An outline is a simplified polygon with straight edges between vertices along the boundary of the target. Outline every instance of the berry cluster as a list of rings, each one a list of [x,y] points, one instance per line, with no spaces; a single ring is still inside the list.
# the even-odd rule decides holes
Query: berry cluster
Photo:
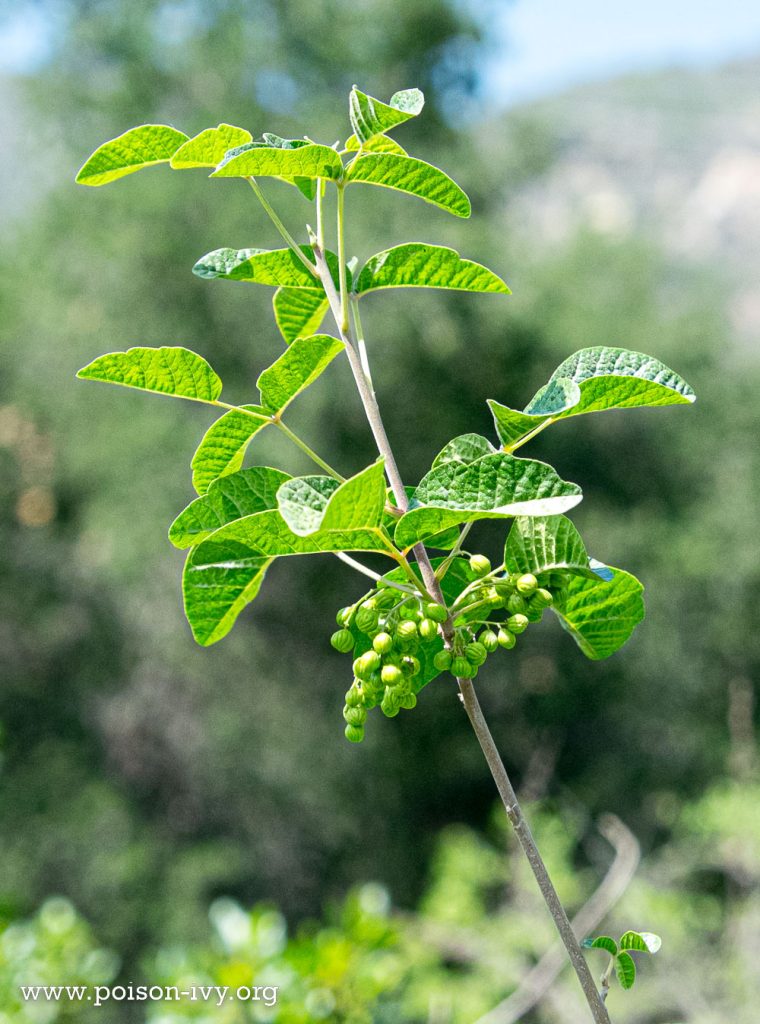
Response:
[[[379,705],[386,717],[394,717],[402,709],[412,709],[417,703],[415,684],[422,668],[420,655],[432,656],[433,668],[460,678],[473,678],[490,653],[500,648],[511,649],[531,622],[538,621],[553,599],[551,592],[539,586],[533,574],[492,572],[489,560],[484,555],[472,555],[468,563],[475,578],[447,608],[424,597],[381,585],[353,606],[341,609],[337,615],[338,630],[331,637],[332,647],[343,653],[359,653],[353,660],[354,680],[344,699],[345,738],[354,743],[363,740],[368,711]],[[448,642],[443,646],[444,624],[449,623]]]

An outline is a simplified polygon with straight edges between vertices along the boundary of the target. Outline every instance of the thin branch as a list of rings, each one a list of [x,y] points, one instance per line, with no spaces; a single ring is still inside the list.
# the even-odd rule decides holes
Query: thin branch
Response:
[[[417,590],[407,586],[390,580],[386,580],[379,574],[367,567],[344,552],[334,552],[337,558],[355,570],[375,581],[383,580],[385,585],[411,595],[416,596]]]
[[[272,420],[282,433],[286,436],[310,458],[314,463],[339,482],[342,483],[345,479],[315,452],[297,435],[280,420]]]

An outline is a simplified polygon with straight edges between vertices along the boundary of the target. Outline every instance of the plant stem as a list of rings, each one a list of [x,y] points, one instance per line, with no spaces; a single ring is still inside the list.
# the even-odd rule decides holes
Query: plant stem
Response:
[[[315,452],[297,435],[280,420],[272,420],[279,430],[307,455],[314,463],[339,482],[344,482],[345,478],[336,471]]]
[[[337,221],[340,303],[340,315],[339,328],[343,334],[349,334],[348,302],[346,272],[345,235],[344,225],[345,221],[344,211],[345,207],[345,187],[340,183],[337,188]]]
[[[609,993],[611,977],[615,962],[615,958],[611,956],[609,963],[601,978],[601,987],[600,998],[604,1004]]]
[[[246,178],[264,209],[287,244],[298,258],[312,275],[317,276],[317,269],[305,255],[276,212],[269,203],[254,177]]]
[[[461,698],[471,724],[485,757],[507,814],[535,877],[544,900],[557,928],[585,996],[595,1024],[610,1024],[610,1018],[596,986],[582,950],[552,882],[519,803],[514,789],[482,712],[472,681],[467,679],[457,679]]]
[[[531,440],[555,421],[554,417],[548,417],[545,421],[534,428],[513,444],[504,446],[504,452],[511,453],[515,451]]]

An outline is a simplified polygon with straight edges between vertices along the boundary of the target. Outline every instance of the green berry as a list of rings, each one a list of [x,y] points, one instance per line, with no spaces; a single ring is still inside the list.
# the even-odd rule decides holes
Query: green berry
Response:
[[[383,683],[387,686],[392,688],[397,686],[403,681],[403,674],[401,668],[390,664],[385,664],[381,671],[381,678]]]
[[[500,646],[505,649],[512,649],[516,643],[516,638],[514,634],[508,630],[503,628],[498,630],[497,641]]]
[[[377,627],[379,617],[377,611],[372,608],[368,608],[363,605],[357,612],[354,621],[357,629],[364,633],[368,634],[374,631]]]
[[[506,607],[508,612],[511,614],[515,614],[519,613],[524,615],[527,609],[527,603],[521,595],[517,594],[513,594],[508,600]]]
[[[387,609],[391,607],[396,603],[398,592],[394,588],[388,587],[384,587],[376,593],[373,599],[378,609]]]
[[[354,673],[359,679],[364,680],[368,679],[372,673],[380,667],[381,661],[380,656],[374,651],[368,651],[353,661],[353,669]]]
[[[430,602],[425,606],[425,615],[429,618],[438,623],[444,623],[448,617],[448,613],[445,607],[439,604]]]
[[[475,554],[470,557],[469,564],[475,575],[481,577],[487,575],[491,570],[491,564],[489,559],[485,556],[481,554]]]
[[[388,632],[381,632],[376,635],[373,640],[373,649],[379,654],[387,654],[393,649],[393,638]]]
[[[457,656],[452,660],[451,670],[452,674],[457,677],[468,678],[472,677],[472,671],[473,667],[466,657],[462,656]]]
[[[417,702],[417,698],[415,694],[410,692],[401,697],[401,707],[408,710],[412,709],[416,706]]]
[[[363,703],[364,697],[362,691],[356,686],[352,686],[345,695],[345,702],[348,707],[358,707]]]
[[[402,664],[402,671],[406,673],[406,675],[412,677],[419,674],[421,670],[421,665],[419,659],[412,655],[404,657]]]
[[[452,653],[448,650],[444,649],[436,653],[433,659],[434,667],[439,671],[447,671],[451,668],[452,662]]]
[[[396,632],[397,637],[401,639],[407,639],[416,638],[418,634],[417,623],[409,619],[399,622]]]
[[[363,726],[367,718],[367,712],[364,707],[350,707],[348,706],[344,708],[343,715],[344,719],[349,725],[358,726]]]
[[[549,590],[544,588],[539,588],[532,597],[532,602],[538,607],[543,607],[541,608],[550,607],[553,603],[553,596]]]
[[[354,637],[348,629],[343,628],[332,634],[330,641],[331,645],[338,651],[342,653],[348,653],[354,648]]]
[[[381,703],[381,709],[384,715],[389,718],[394,717],[399,713],[400,707],[400,702],[396,700],[392,693],[387,691]]]
[[[438,634],[438,628],[436,622],[429,618],[425,617],[420,622],[418,628],[420,634],[423,639],[429,640],[435,638]]]
[[[364,737],[364,728],[361,726],[357,726],[348,724],[345,728],[344,733],[345,737],[352,743],[358,743],[362,741]]]
[[[479,666],[483,664],[487,658],[488,653],[486,648],[480,641],[474,641],[466,645],[465,651],[465,655],[467,659],[472,665]]]
[[[498,580],[495,584],[497,591],[506,599],[514,592],[515,586],[510,577],[505,577]]]
[[[491,606],[495,608],[503,606],[507,602],[507,597],[497,588],[492,586],[485,589],[482,593],[481,600],[487,600]]]
[[[498,647],[498,639],[497,635],[493,630],[487,629],[482,632],[479,637],[479,641],[488,653],[494,652]]]
[[[528,618],[523,614],[514,614],[507,619],[506,625],[511,632],[515,634],[519,634],[523,632],[527,629],[529,622]]]
[[[336,621],[338,625],[344,627],[349,624],[353,613],[353,607],[344,607],[339,610],[336,615]]]
[[[516,582],[516,588],[519,594],[527,597],[532,595],[538,588],[538,582],[535,576],[531,573],[525,573],[518,578]]]

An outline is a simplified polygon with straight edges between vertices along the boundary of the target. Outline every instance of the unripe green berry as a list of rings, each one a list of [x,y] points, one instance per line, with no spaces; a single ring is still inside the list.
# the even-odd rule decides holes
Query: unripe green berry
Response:
[[[348,629],[343,628],[332,634],[330,641],[331,645],[338,651],[342,653],[348,653],[354,648],[354,637]]]
[[[466,657],[462,656],[457,656],[452,660],[451,670],[452,674],[457,677],[470,678],[472,674],[472,669],[473,667]]]
[[[475,574],[477,576],[481,577],[487,575],[491,570],[491,564],[489,559],[485,556],[481,554],[475,554],[470,557],[469,564],[471,569]]]
[[[381,661],[380,656],[374,651],[367,651],[359,657],[353,663],[353,671],[358,678],[364,680],[368,679],[370,675],[380,667]]]
[[[482,593],[481,600],[487,600],[491,606],[495,608],[503,606],[506,602],[508,598],[497,588],[492,586],[485,589]]]
[[[533,594],[536,590],[538,586],[538,582],[535,576],[531,573],[526,573],[521,575],[516,582],[516,588],[519,594],[527,597]]]
[[[412,655],[404,657],[402,664],[402,671],[407,675],[411,677],[418,675],[421,669],[421,665],[419,659]]]
[[[400,704],[391,693],[387,691],[381,703],[381,710],[385,716],[391,718],[399,714]]]
[[[532,597],[532,603],[535,603],[539,607],[550,607],[553,603],[553,596],[549,590],[545,588],[539,588]]]
[[[363,726],[367,718],[367,710],[363,707],[350,707],[348,706],[344,708],[343,715],[344,719],[349,725],[358,726]]]
[[[514,594],[507,600],[507,611],[511,614],[524,614],[527,609],[527,602],[520,594]]]
[[[505,577],[496,581],[495,586],[498,592],[507,599],[515,590],[515,586],[510,577]]]
[[[387,609],[391,607],[396,603],[398,591],[390,587],[384,587],[375,594],[373,599],[378,609]]]
[[[429,618],[438,623],[444,623],[448,617],[448,614],[446,608],[439,604],[430,602],[425,607],[425,615]]]
[[[482,632],[479,637],[480,642],[488,653],[491,653],[497,650],[498,646],[498,638],[496,633],[489,629]]]
[[[401,697],[401,707],[408,710],[412,709],[416,706],[417,702],[417,698],[415,694],[410,692]]]
[[[357,612],[354,621],[356,628],[362,632],[368,634],[377,628],[379,616],[376,610],[362,606]]]
[[[519,634],[523,632],[527,629],[529,622],[528,618],[523,614],[516,614],[511,616],[507,620],[507,626],[510,631],[515,634]]]
[[[429,618],[425,617],[420,622],[418,627],[419,633],[423,639],[429,640],[435,638],[438,634],[438,628],[436,622]]]
[[[345,736],[350,742],[357,743],[362,741],[364,737],[364,730],[363,726],[357,726],[348,724],[345,728],[344,733]]]
[[[483,664],[487,658],[488,653],[484,645],[480,641],[475,641],[468,644],[465,649],[465,655],[467,659],[472,665],[479,666]]]
[[[336,621],[338,625],[344,627],[348,625],[351,619],[353,612],[353,607],[343,607],[336,614]]]
[[[356,686],[352,686],[345,695],[345,702],[348,707],[357,707],[363,704],[364,697],[362,691]]]
[[[408,619],[399,622],[396,632],[397,637],[401,639],[407,639],[416,638],[418,634],[417,625],[415,621]]]
[[[381,671],[381,678],[383,683],[387,686],[392,688],[397,686],[403,681],[403,674],[401,668],[394,665],[386,664]]]
[[[379,654],[387,654],[393,649],[393,638],[388,632],[381,632],[374,637],[373,642],[373,649]]]
[[[448,671],[451,667],[453,658],[451,652],[445,649],[436,653],[433,660],[434,667],[439,671]]]
[[[516,643],[516,638],[514,634],[508,630],[503,628],[498,631],[497,639],[500,646],[505,649],[512,649]]]

